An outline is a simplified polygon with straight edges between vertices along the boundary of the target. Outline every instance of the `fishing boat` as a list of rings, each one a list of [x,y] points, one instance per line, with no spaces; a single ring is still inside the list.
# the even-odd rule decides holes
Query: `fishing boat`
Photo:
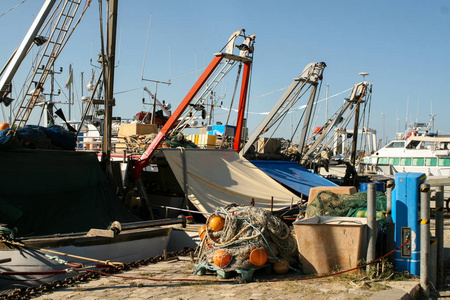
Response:
[[[181,224],[185,222],[184,218],[144,221],[126,208],[116,195],[113,182],[107,175],[111,166],[109,162],[111,117],[107,118],[104,135],[108,137],[103,145],[106,157],[100,163],[95,152],[75,152],[76,138],[73,127],[66,130],[59,126],[43,127],[35,125],[27,125],[32,110],[36,106],[48,75],[74,28],[72,24],[83,1],[46,0],[22,43],[2,70],[0,81],[0,102],[8,106],[14,100],[9,97],[12,79],[20,64],[31,48],[39,44],[45,48],[38,55],[40,71],[35,70],[29,83],[24,85],[25,93],[20,101],[12,124],[0,132],[0,162],[4,176],[0,183],[0,290],[7,290],[19,287],[32,286],[73,275],[73,268],[85,268],[108,264],[121,264],[148,258],[163,253],[169,242],[172,224]],[[105,85],[106,99],[112,98],[114,77],[113,72],[114,59],[103,65],[104,72],[108,72],[109,81]],[[109,12],[113,15],[108,21],[108,27],[115,28],[117,1],[109,1]],[[56,17],[55,22],[46,22],[47,26],[52,26],[49,38],[42,38],[40,34],[45,28],[44,24],[48,16]],[[108,55],[114,57],[114,38],[109,35]],[[88,6],[87,4],[80,17],[81,18]],[[114,29],[107,32],[115,34]],[[106,103],[105,107],[113,108]]]
[[[160,225],[181,224],[183,219],[160,220],[144,222],[126,208],[117,198],[109,185],[94,153],[58,150],[1,149],[0,158],[6,177],[0,182],[0,200],[1,232],[0,257],[11,260],[0,265],[0,288],[9,288],[16,286],[33,285],[54,279],[51,272],[68,268],[67,261],[74,261],[82,265],[95,261],[99,263],[108,261],[126,263],[162,254],[168,245],[171,229]],[[40,272],[48,272],[47,276],[38,275]]]

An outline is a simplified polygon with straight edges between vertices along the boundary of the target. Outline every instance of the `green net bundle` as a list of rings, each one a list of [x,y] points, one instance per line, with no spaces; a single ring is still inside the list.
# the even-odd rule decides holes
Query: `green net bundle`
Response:
[[[208,219],[205,226],[200,234],[202,241],[198,250],[198,264],[211,270],[224,269],[225,271],[250,269],[270,263],[274,263],[283,259],[289,262],[289,265],[297,267],[299,263],[298,253],[296,240],[291,230],[281,219],[273,215],[268,211],[252,206],[241,206],[232,205],[216,210]],[[254,250],[258,252],[258,259],[262,251],[267,256],[267,260],[255,265],[255,258],[249,259]],[[216,260],[218,253],[223,253],[226,257],[222,264]],[[220,228],[216,226],[216,219],[222,219],[222,224]]]
[[[367,217],[367,192],[359,192],[351,195],[345,194],[336,194],[330,191],[320,191],[317,195],[308,205],[306,211],[307,217],[322,216],[361,217],[362,218]],[[385,218],[385,213],[387,209],[387,202],[386,195],[381,192],[376,192],[376,217],[381,219],[380,224],[384,224]]]

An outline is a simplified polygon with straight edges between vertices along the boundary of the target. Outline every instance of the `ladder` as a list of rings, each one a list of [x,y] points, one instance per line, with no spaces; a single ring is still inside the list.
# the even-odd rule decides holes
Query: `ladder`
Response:
[[[20,102],[13,121],[11,125],[12,128],[21,128],[26,125],[33,109],[38,101],[40,93],[43,91],[43,87],[47,77],[51,72],[56,60],[66,43],[68,38],[68,34],[75,16],[82,0],[66,0],[62,6],[54,26],[46,43],[43,46],[42,53],[39,58],[35,68],[24,94]],[[56,8],[52,15],[56,15],[58,8]],[[32,85],[35,88],[32,90]],[[58,6],[61,6],[61,2]]]

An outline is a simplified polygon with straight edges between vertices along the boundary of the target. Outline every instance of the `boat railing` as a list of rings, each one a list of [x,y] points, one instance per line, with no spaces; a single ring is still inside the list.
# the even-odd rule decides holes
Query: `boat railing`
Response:
[[[92,136],[88,137],[84,137],[77,140],[76,149],[78,151],[100,151],[102,150],[103,142],[103,137],[101,136]],[[111,151],[114,152],[122,152],[127,151],[127,146],[126,139],[123,137],[115,137],[111,142]]]

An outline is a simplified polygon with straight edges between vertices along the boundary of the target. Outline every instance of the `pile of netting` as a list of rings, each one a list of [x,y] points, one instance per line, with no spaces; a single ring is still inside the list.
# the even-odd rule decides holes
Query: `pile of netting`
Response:
[[[330,191],[320,191],[317,195],[308,205],[306,209],[306,214],[309,218],[316,216],[329,216],[352,217],[361,217],[359,218],[367,217],[367,192],[359,192],[351,195],[345,194],[336,194]],[[381,192],[376,192],[376,217],[381,219],[380,224],[381,226],[384,222],[386,217],[385,215],[387,208],[387,202],[386,195]]]
[[[283,221],[266,210],[252,206],[242,206],[231,205],[217,210],[207,219],[206,224],[199,231],[202,241],[198,250],[198,264],[210,270],[224,269],[225,271],[238,270],[246,270],[272,263],[277,264],[278,268],[285,269],[286,273],[289,268],[297,270],[299,263],[299,257],[296,240],[293,233]]]
[[[156,133],[149,133],[151,134],[139,135],[133,135],[124,137],[126,143],[127,153],[131,154],[133,153],[137,154],[141,154],[145,152],[145,151],[150,145],[156,137]],[[179,134],[172,136],[167,137],[162,143],[161,146],[163,148],[175,148],[179,147],[190,148],[197,148],[197,145],[189,140],[187,140],[183,134],[179,132]]]

